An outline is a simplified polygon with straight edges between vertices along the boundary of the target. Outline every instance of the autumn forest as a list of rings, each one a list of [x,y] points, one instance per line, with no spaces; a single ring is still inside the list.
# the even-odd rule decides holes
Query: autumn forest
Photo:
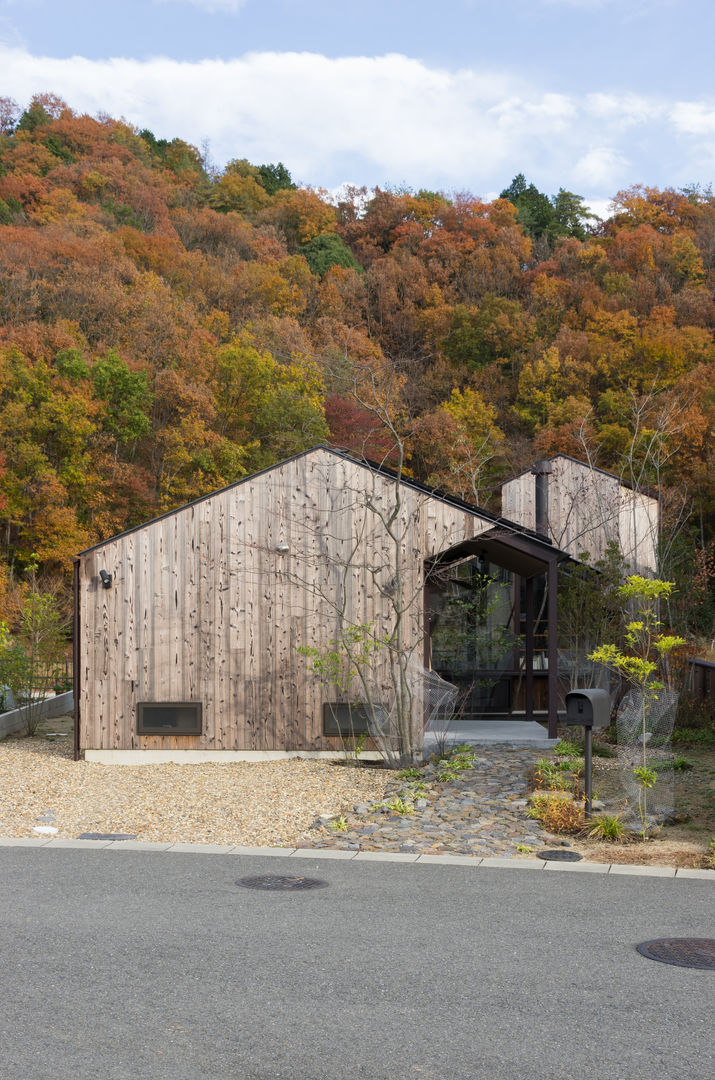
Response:
[[[108,116],[76,115],[62,100],[45,93],[24,108],[0,98],[0,597],[36,556],[44,573],[68,584],[73,554],[97,541],[322,441],[394,464],[400,452],[409,475],[491,508],[498,482],[558,450],[592,462],[661,497],[664,527],[663,574],[687,586],[689,606],[680,629],[704,640],[711,636],[715,564],[715,198],[709,189],[659,190],[640,185],[613,194],[612,217],[600,222],[573,192],[542,193],[523,176],[505,177],[502,197],[488,203],[467,192],[347,189],[340,197],[297,185],[283,164],[255,164],[237,155],[223,170],[179,137],[166,141]]]

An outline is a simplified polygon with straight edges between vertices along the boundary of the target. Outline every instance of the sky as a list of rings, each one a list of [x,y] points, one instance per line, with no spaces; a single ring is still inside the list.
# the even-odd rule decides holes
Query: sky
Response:
[[[715,0],[363,0],[358,5],[314,0],[0,0],[0,93],[25,106],[35,92],[57,92],[76,112],[119,116],[161,138],[180,137],[204,150],[217,168],[233,158],[246,158],[255,164],[283,161],[298,182],[332,190],[344,183],[471,192],[492,199],[520,172],[549,195],[563,188],[578,194],[603,215],[617,191],[635,184],[677,187],[715,182],[715,86],[710,77],[715,26]]]

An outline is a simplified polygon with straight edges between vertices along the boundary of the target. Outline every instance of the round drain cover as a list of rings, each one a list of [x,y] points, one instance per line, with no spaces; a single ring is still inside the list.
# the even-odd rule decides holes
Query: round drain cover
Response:
[[[572,850],[561,848],[562,849],[544,850],[537,853],[538,857],[543,860],[552,861],[571,861],[573,862],[582,860],[582,855]]]
[[[328,882],[320,879],[298,876],[270,874],[244,877],[237,880],[236,884],[244,888],[269,891],[295,891],[328,887]]]
[[[701,969],[715,970],[715,939],[679,938],[667,939],[655,939],[636,946],[638,952],[647,958],[672,965]]]

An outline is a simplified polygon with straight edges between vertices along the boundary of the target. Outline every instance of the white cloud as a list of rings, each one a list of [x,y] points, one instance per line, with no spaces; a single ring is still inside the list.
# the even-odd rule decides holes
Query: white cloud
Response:
[[[612,190],[619,182],[619,178],[625,174],[629,164],[625,156],[611,147],[594,147],[581,157],[576,163],[573,169],[573,177],[582,187],[588,185],[591,190]]]
[[[639,95],[631,94],[594,93],[587,96],[586,100],[587,106],[592,115],[612,125],[622,129],[661,120],[666,112],[662,103]]]
[[[612,199],[592,199],[587,203],[588,209],[600,219],[605,220],[609,218],[613,211]]]
[[[689,135],[711,137],[715,134],[715,105],[709,105],[699,102],[679,102],[674,105],[670,111],[670,117],[676,129],[685,134]]]
[[[119,116],[162,137],[181,137],[197,145],[209,138],[212,158],[220,164],[233,157],[246,157],[256,163],[283,160],[297,180],[333,188],[348,176],[368,185],[403,182],[416,187],[470,190],[480,194],[503,188],[518,171],[549,193],[562,187],[582,193],[589,202],[606,199],[636,179],[656,184],[711,180],[694,167],[710,159],[704,148],[715,124],[715,107],[712,102],[669,103],[635,95],[619,98],[607,92],[585,96],[549,92],[505,71],[466,68],[450,72],[401,55],[331,58],[309,53],[255,53],[227,61],[181,62],[167,58],[90,60],[80,57],[61,59],[33,56],[21,47],[0,46],[3,91],[25,104],[35,92],[52,90],[66,99],[75,110]],[[652,163],[677,159],[684,175],[654,176]]]

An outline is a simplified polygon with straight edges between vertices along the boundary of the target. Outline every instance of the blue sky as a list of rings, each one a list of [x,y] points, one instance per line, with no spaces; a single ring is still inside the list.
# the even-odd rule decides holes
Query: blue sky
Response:
[[[219,166],[232,157],[246,157],[256,163],[283,160],[298,181],[332,189],[345,182],[472,191],[484,197],[492,197],[520,171],[549,194],[562,186],[583,195],[602,211],[615,191],[635,183],[677,186],[715,181],[715,91],[710,76],[715,25],[715,0],[444,0],[365,0],[353,6],[316,0],[156,0],[82,3],[57,0],[0,0],[0,93],[25,104],[37,90],[55,90],[77,111],[118,115],[163,137],[179,136],[201,147],[207,139],[212,159]]]

